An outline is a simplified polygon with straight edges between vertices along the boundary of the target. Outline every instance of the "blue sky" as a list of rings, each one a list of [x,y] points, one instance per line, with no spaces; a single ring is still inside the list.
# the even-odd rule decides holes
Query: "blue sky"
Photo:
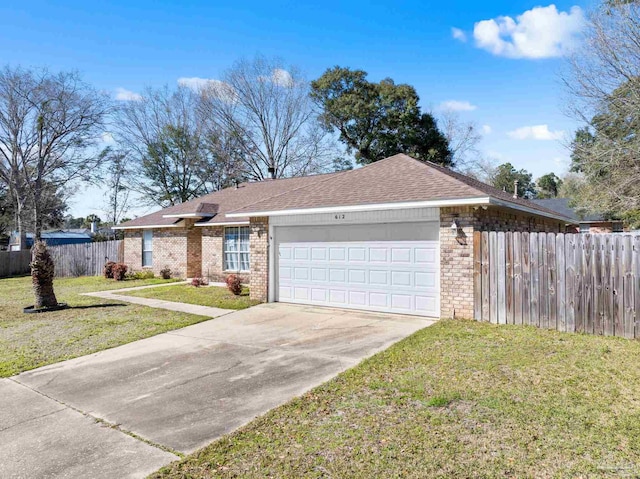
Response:
[[[568,153],[561,139],[569,135],[578,125],[564,114],[562,106],[566,99],[559,77],[563,55],[576,44],[585,4],[577,2],[535,3],[524,1],[479,2],[454,0],[439,4],[415,1],[285,2],[264,1],[224,2],[197,0],[171,1],[63,1],[31,0],[27,2],[1,2],[0,7],[0,62],[28,66],[46,66],[53,70],[78,70],[94,86],[115,93],[119,88],[138,93],[145,86],[175,85],[179,77],[216,78],[238,58],[260,54],[277,57],[302,69],[310,80],[317,77],[327,68],[336,65],[367,70],[372,81],[387,77],[416,87],[424,107],[437,111],[443,102],[455,101],[461,117],[487,127],[481,146],[484,154],[529,170],[537,177],[552,170],[559,174],[566,172]],[[103,208],[101,193],[93,188],[72,199],[71,214],[84,216]],[[452,28],[461,29],[454,36]]]

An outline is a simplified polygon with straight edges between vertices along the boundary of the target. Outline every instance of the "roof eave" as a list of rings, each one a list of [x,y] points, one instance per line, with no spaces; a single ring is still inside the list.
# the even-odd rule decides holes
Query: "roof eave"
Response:
[[[491,205],[500,206],[509,208],[514,209],[539,216],[547,217],[567,223],[573,224],[575,222],[569,218],[565,217],[561,215],[557,215],[525,206],[520,204],[498,199],[493,197],[489,199]]]
[[[174,224],[164,225],[145,225],[123,226],[112,226],[111,229],[114,230],[119,230],[140,229],[148,229],[171,228],[179,228],[184,226],[180,223]]]
[[[215,216],[214,214],[192,213],[185,213],[181,214],[173,214],[163,215],[163,218],[210,218]]]
[[[193,225],[197,227],[218,226],[230,226],[249,225],[251,221],[224,221],[226,222],[202,223],[196,223]]]
[[[228,213],[224,216],[231,218],[296,215],[344,212],[374,211],[379,210],[409,209],[431,207],[465,206],[476,205],[489,205],[491,198],[488,196],[481,197],[424,201],[383,203],[375,204],[349,205],[314,208],[308,208],[277,210],[271,210],[247,212]]]

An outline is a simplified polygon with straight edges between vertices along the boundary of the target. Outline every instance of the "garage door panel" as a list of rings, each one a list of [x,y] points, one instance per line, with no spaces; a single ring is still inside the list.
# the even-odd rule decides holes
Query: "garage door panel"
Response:
[[[309,289],[308,287],[303,287],[299,286],[293,288],[293,299],[300,300],[310,300]]]
[[[323,282],[327,280],[327,269],[325,268],[311,268],[311,280],[314,281],[319,281]]]
[[[313,288],[311,290],[311,297],[312,301],[317,301],[326,302],[328,299],[327,289]]]
[[[368,310],[439,316],[439,247],[437,241],[393,242],[378,241],[353,244],[324,242],[310,243],[283,243],[278,245],[278,301],[344,307]]]
[[[367,274],[365,270],[355,269],[350,269],[348,272],[348,282],[354,284],[367,284]]]
[[[280,286],[278,292],[279,290],[279,298],[281,301],[285,301],[292,298],[292,287],[286,286]]]
[[[369,295],[369,305],[373,307],[389,308],[390,304],[389,303],[389,293],[374,292],[370,292]]]
[[[387,254],[388,252],[386,248],[370,247],[369,249],[370,263],[387,263]]]
[[[401,264],[411,264],[411,249],[407,248],[391,248],[391,263],[396,264],[400,263]]]
[[[329,301],[331,304],[335,304],[344,305],[346,302],[346,291],[342,290],[329,289]]]
[[[412,281],[411,279],[412,273],[408,271],[391,271],[391,286],[412,287]]]
[[[346,270],[344,269],[331,268],[330,270],[329,277],[329,281],[332,282],[340,282],[342,283],[346,281]]]
[[[437,278],[435,272],[415,272],[415,283],[416,288],[437,288]]]
[[[344,247],[332,247],[334,248],[329,248],[329,260],[332,261],[345,261],[346,258],[345,249]]]
[[[369,270],[369,284],[373,286],[389,286],[389,272],[382,270]]]
[[[349,291],[348,296],[349,304],[355,306],[367,306],[367,293],[364,291]]]
[[[349,247],[348,250],[348,258],[349,262],[365,262],[367,257],[366,252],[366,248],[362,247]]]
[[[436,248],[435,247],[431,248],[415,248],[415,264],[429,264],[434,265],[437,259],[436,256]]]
[[[315,248],[311,248],[311,259],[315,261],[325,261],[327,258],[327,249],[323,247],[313,247]]]

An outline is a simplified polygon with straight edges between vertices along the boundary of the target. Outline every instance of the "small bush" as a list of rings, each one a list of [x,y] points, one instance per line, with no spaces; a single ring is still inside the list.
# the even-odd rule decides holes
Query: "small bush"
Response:
[[[228,290],[235,295],[240,295],[242,291],[242,285],[241,280],[239,276],[234,274],[230,274],[232,275],[227,276],[225,280]]]
[[[126,264],[120,263],[118,263],[113,266],[113,278],[117,281],[124,281],[125,279],[128,268]]]
[[[192,286],[197,287],[204,286],[208,285],[208,281],[206,278],[200,277],[196,277],[192,279],[191,284]]]
[[[106,279],[113,279],[114,277],[113,268],[116,264],[116,262],[112,261],[108,261],[105,265],[103,270],[103,274]]]
[[[152,270],[144,270],[143,271],[139,271],[134,273],[134,279],[139,280],[153,279],[155,276]]]
[[[166,280],[171,279],[172,272],[170,268],[168,267],[166,267],[159,271],[161,277]]]

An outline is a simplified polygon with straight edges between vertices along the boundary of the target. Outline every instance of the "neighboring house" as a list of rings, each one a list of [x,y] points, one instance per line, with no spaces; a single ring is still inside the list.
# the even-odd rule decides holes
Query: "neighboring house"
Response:
[[[624,232],[623,221],[606,219],[602,214],[588,214],[580,215],[575,209],[571,207],[567,198],[551,198],[549,199],[536,199],[532,201],[541,206],[551,210],[555,211],[564,216],[570,218],[575,225],[575,232],[586,233],[601,233]]]
[[[90,231],[77,230],[57,230],[41,232],[42,240],[50,246],[57,246],[71,244],[80,244],[92,242],[93,236]],[[20,249],[19,233],[14,232],[11,236],[9,246],[9,250],[13,250],[15,251]],[[34,243],[34,234],[30,233],[27,233],[26,238],[26,244],[27,248],[31,248]]]
[[[473,232],[478,231],[564,231],[569,218],[524,199],[518,198],[448,169],[400,154],[357,169],[314,176],[246,183],[141,217],[116,227],[125,231],[125,262],[134,270],[148,268],[156,272],[168,266],[179,277],[207,276],[220,281],[229,273],[239,273],[250,286],[251,297],[258,300],[288,302],[440,317],[473,317]]]

